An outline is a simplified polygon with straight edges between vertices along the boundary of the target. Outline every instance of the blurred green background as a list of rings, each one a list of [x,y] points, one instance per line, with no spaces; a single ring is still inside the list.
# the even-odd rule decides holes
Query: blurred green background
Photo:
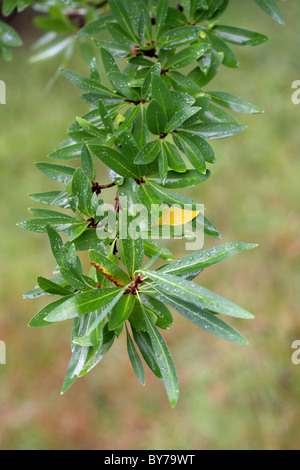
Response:
[[[176,409],[170,410],[162,383],[149,373],[145,390],[137,383],[126,354],[124,338],[119,340],[102,363],[85,378],[78,381],[66,395],[61,397],[59,392],[70,356],[70,322],[37,330],[26,327],[29,320],[45,303],[45,299],[23,302],[22,293],[34,287],[37,275],[50,276],[55,266],[46,236],[23,231],[16,227],[16,223],[27,218],[27,208],[33,204],[26,194],[58,187],[38,172],[32,164],[36,161],[46,161],[46,157],[65,137],[66,129],[76,116],[82,115],[89,107],[79,100],[80,92],[62,77],[47,94],[44,87],[59,61],[28,65],[29,45],[32,41],[31,24],[23,25],[26,46],[15,53],[13,63],[1,64],[0,77],[7,85],[7,104],[0,107],[1,125],[0,168],[1,214],[1,302],[0,337],[7,345],[7,365],[0,365],[0,449],[297,449],[300,445],[300,367],[291,363],[291,343],[300,337],[299,306],[299,256],[300,252],[299,225],[300,194],[299,123],[300,107],[291,104],[292,82],[300,78],[299,60],[300,42],[300,3],[295,0],[280,3],[286,22],[285,28],[277,25],[251,2],[233,0],[222,22],[262,32],[270,35],[270,42],[256,48],[235,48],[240,60],[240,70],[225,69],[206,89],[227,91],[246,98],[264,109],[264,115],[239,117],[248,127],[246,132],[229,139],[212,143],[218,156],[211,180],[189,193],[207,208],[207,216],[218,226],[224,241],[259,242],[259,248],[231,259],[206,271],[199,279],[201,284],[245,307],[256,315],[255,321],[231,321],[249,340],[249,346],[242,348],[211,336],[177,315],[172,329],[165,334],[176,364],[181,384],[181,396]],[[78,60],[68,67],[84,73],[86,67]],[[184,256],[184,243],[176,243],[177,256]],[[205,248],[220,242],[206,238]]]

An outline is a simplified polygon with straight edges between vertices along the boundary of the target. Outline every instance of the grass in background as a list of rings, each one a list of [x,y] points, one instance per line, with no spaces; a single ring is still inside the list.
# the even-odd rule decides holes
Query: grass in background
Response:
[[[265,115],[238,117],[249,128],[239,136],[213,143],[218,158],[209,182],[190,191],[191,196],[206,206],[208,216],[223,234],[223,241],[246,241],[259,243],[260,247],[207,270],[199,279],[200,283],[252,311],[257,318],[250,322],[231,321],[250,341],[249,347],[241,348],[213,337],[176,315],[174,327],[165,335],[177,365],[181,386],[181,397],[175,411],[169,408],[162,383],[148,373],[146,389],[140,387],[123,352],[125,347],[123,339],[91,374],[80,381],[62,398],[59,393],[70,354],[70,323],[37,330],[27,328],[27,322],[46,301],[22,301],[22,293],[32,288],[38,275],[50,276],[54,266],[46,236],[25,232],[14,225],[25,218],[27,207],[34,205],[25,195],[51,188],[51,181],[34,169],[33,162],[46,160],[46,155],[64,139],[67,126],[88,109],[79,99],[80,91],[61,78],[49,94],[43,92],[55,64],[27,65],[28,49],[16,54],[13,63],[1,67],[1,78],[7,84],[7,105],[1,107],[0,189],[1,193],[1,301],[0,338],[7,343],[7,366],[0,366],[0,448],[5,449],[288,449],[299,449],[300,388],[299,369],[291,363],[291,342],[300,338],[299,307],[299,203],[299,186],[298,127],[300,107],[291,103],[291,83],[300,76],[298,61],[300,42],[300,5],[294,0],[281,4],[287,25],[283,29],[262,13],[253,3],[235,0],[222,22],[260,31],[270,36],[270,42],[257,48],[237,50],[241,65],[239,70],[226,69],[207,89],[227,91],[243,97],[264,108]],[[172,242],[179,256],[184,255],[184,243]],[[81,64],[72,64],[76,71],[85,71]],[[219,243],[206,238],[206,247]]]

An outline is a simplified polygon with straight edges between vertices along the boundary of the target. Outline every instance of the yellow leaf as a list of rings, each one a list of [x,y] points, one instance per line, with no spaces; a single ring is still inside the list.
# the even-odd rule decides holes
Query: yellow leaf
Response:
[[[183,210],[183,209],[176,207],[168,207],[164,209],[161,218],[156,221],[155,225],[181,226],[186,224],[192,220],[199,215],[200,211]]]

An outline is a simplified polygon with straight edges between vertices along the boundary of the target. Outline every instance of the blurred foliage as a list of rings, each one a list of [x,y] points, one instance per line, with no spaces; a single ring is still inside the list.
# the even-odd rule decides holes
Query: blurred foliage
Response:
[[[44,276],[50,275],[55,265],[49,266],[50,249],[46,237],[17,230],[14,224],[22,219],[27,206],[27,192],[44,190],[45,178],[34,170],[33,162],[44,158],[65,136],[64,130],[86,107],[79,99],[79,93],[62,78],[47,95],[44,86],[54,67],[53,63],[28,66],[29,50],[16,52],[15,61],[1,68],[1,78],[7,85],[7,105],[0,107],[2,129],[1,148],[1,300],[0,337],[7,344],[7,366],[0,366],[1,387],[0,410],[1,416],[0,449],[299,449],[300,385],[297,369],[291,362],[291,343],[300,336],[298,315],[299,295],[299,172],[297,119],[300,108],[291,103],[291,83],[298,78],[298,65],[300,4],[293,0],[281,6],[288,27],[282,28],[264,16],[258,16],[255,7],[234,0],[224,19],[230,24],[239,24],[242,16],[243,27],[267,33],[272,39],[262,47],[250,51],[238,50],[241,66],[237,71],[225,70],[221,79],[216,79],[210,87],[237,94],[262,105],[266,113],[258,117],[244,117],[243,122],[249,126],[246,132],[225,142],[213,144],[218,157],[212,178],[215,183],[189,191],[206,205],[223,235],[223,241],[238,240],[257,242],[260,248],[207,271],[204,286],[248,306],[257,317],[243,329],[251,344],[243,349],[207,335],[176,315],[174,328],[165,335],[176,361],[182,388],[181,400],[175,410],[170,410],[161,382],[147,373],[147,390],[139,387],[124,352],[126,344],[122,339],[103,364],[61,398],[57,392],[63,380],[71,345],[65,340],[71,325],[54,325],[38,334],[25,326],[40,303],[43,307],[45,301],[22,301],[22,292],[30,289],[35,281],[37,265]],[[171,243],[178,256],[184,255],[184,245],[175,241]],[[71,64],[77,71],[82,64]],[[207,238],[206,248],[212,243]]]

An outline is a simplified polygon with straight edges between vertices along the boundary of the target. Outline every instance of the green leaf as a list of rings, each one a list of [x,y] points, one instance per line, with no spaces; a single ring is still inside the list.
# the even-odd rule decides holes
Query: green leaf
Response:
[[[184,133],[184,129],[183,129],[176,135],[187,137],[189,141],[190,141],[196,146],[203,156],[207,162],[212,163],[214,163],[216,159],[215,160],[215,155],[214,151],[207,141],[204,139],[199,135],[191,133],[186,134]]]
[[[161,105],[154,99],[152,99],[147,109],[146,115],[147,123],[149,129],[151,133],[155,135],[159,135],[163,133],[166,127],[167,123],[167,119],[163,109]]]
[[[176,28],[166,32],[159,40],[159,44],[161,48],[170,49],[177,48],[190,43],[198,38],[202,28],[195,26],[184,26],[182,27]]]
[[[180,299],[176,298],[169,294],[165,294],[158,297],[163,301],[167,303],[179,313],[186,318],[191,321],[204,330],[222,339],[241,345],[247,345],[248,343],[246,339],[238,332],[219,318],[203,309],[201,309]]]
[[[125,156],[116,150],[102,145],[96,144],[90,144],[89,147],[92,152],[110,168],[120,175],[125,177],[134,178],[139,178],[139,173],[137,169],[134,164],[127,160]]]
[[[77,37],[90,36],[92,36],[106,30],[106,23],[109,21],[114,19],[113,15],[108,15],[103,17],[89,23],[82,27],[77,33]]]
[[[190,187],[196,186],[206,181],[210,177],[211,173],[208,169],[206,174],[201,174],[196,170],[187,170],[184,174],[179,174],[174,171],[169,171],[166,179],[164,183],[164,187],[170,189]],[[156,184],[161,185],[162,184],[161,180],[157,178],[152,177],[148,179]]]
[[[217,25],[213,30],[215,34],[216,34],[224,40],[231,43],[242,46],[255,46],[266,42],[269,38],[265,35],[255,32],[239,28],[222,25]]]
[[[115,330],[119,328],[129,317],[134,307],[136,299],[136,296],[129,294],[125,294],[127,295],[123,295],[116,305],[112,309],[109,318],[109,322],[108,326],[109,330]]]
[[[167,346],[163,338],[158,330],[153,323],[149,320],[148,316],[144,312],[144,317],[147,325],[148,331],[153,349],[156,361],[160,370],[162,377],[167,393],[171,407],[174,408],[178,400],[179,394],[179,385],[177,373],[171,355]]]
[[[15,30],[15,29],[10,26],[2,21],[0,21],[0,43],[1,43],[7,46],[13,47],[17,47],[22,45],[23,43],[20,37],[16,31]]]
[[[157,327],[164,329],[169,329],[173,324],[173,318],[167,307],[161,302],[155,298],[146,294],[141,294],[139,297],[141,302],[144,309],[151,310],[152,312],[157,318],[155,323]]]
[[[51,248],[53,255],[54,256],[59,267],[64,267],[67,263],[66,252],[62,239],[58,233],[49,225],[47,227],[47,232],[49,239]]]
[[[156,26],[155,37],[157,40],[160,36],[161,32],[163,29],[168,12],[169,2],[169,0],[160,0],[158,3],[156,14]]]
[[[130,283],[131,281],[127,274],[108,258],[105,250],[96,251],[94,250],[90,250],[89,255],[90,262],[112,282],[113,282],[117,285],[122,287]]]
[[[74,199],[72,195],[66,191],[50,191],[48,192],[29,194],[30,198],[37,202],[38,202],[52,206],[57,206],[65,208],[69,208],[73,207],[74,201]]]
[[[76,219],[70,219],[70,221],[64,218],[60,218],[54,217],[55,218],[46,217],[48,218],[36,219],[30,219],[16,224],[20,227],[33,232],[40,233],[46,233],[46,228],[48,224],[50,225],[58,231],[63,231],[67,232],[76,227],[82,224],[82,222],[77,222]]]
[[[145,77],[142,89],[142,94],[143,98],[147,100],[150,98],[152,91],[152,80],[153,82],[152,74],[156,75],[160,78],[161,69],[161,65],[162,64],[158,63],[152,66],[148,71],[146,76]]]
[[[52,295],[58,295],[63,296],[70,295],[74,291],[70,292],[70,289],[67,289],[52,281],[42,277],[37,277],[37,282],[39,286],[43,291],[48,293]]]
[[[73,195],[77,197],[78,201],[78,210],[89,217],[93,217],[93,212],[91,206],[91,200],[93,195],[89,180],[84,172],[80,167],[75,172],[72,179],[72,191]]]
[[[139,331],[132,326],[131,326],[133,334],[134,340],[138,347],[144,360],[148,366],[151,371],[161,380],[162,377],[160,370],[157,363],[149,335],[149,334],[145,332]]]
[[[106,332],[106,328],[104,328],[103,340],[103,344],[99,343],[94,347],[90,347],[88,353],[84,366],[80,372],[79,377],[81,377],[85,375],[93,369],[103,358],[108,352],[112,346],[114,342],[115,336],[113,332]]]
[[[174,113],[174,105],[173,101],[172,94],[164,82],[160,77],[160,76],[153,72],[151,82],[152,92],[151,97],[152,95],[152,100],[156,100],[160,105],[163,109],[167,120],[171,119]]]
[[[167,141],[163,141],[163,145],[167,155],[169,167],[177,172],[181,173],[185,172],[187,168],[185,163],[178,150],[174,145]],[[177,174],[178,178],[181,176]],[[167,180],[168,176],[166,179]]]
[[[157,157],[160,152],[160,142],[159,140],[155,140],[150,142],[146,144],[138,154],[135,159],[135,164],[142,165],[146,165],[154,161]]]
[[[48,155],[49,158],[63,160],[67,160],[76,159],[80,157],[82,148],[82,143],[74,143],[74,141],[70,139],[71,140],[67,141],[67,145],[63,145],[61,146],[56,150]]]
[[[200,136],[206,139],[210,139],[215,140],[229,137],[241,132],[247,128],[244,126],[228,123],[230,124],[224,123],[216,123],[210,124],[204,123],[202,124],[196,124],[185,128],[184,131]]]
[[[203,44],[198,44],[188,47],[181,51],[177,53],[172,57],[170,58],[165,66],[166,69],[176,69],[185,67],[198,59],[208,51],[210,46],[206,43],[201,43]]]
[[[45,320],[48,314],[49,314],[54,310],[62,305],[66,300],[71,299],[75,296],[72,294],[67,297],[63,297],[63,298],[50,303],[44,307],[33,317],[29,323],[30,328],[31,327],[41,327],[50,325],[51,323]]]
[[[140,96],[130,84],[131,80],[129,76],[119,72],[111,72],[107,74],[110,81],[119,94],[125,97],[130,100],[138,102],[140,101]]]
[[[224,55],[223,64],[231,68],[238,68],[239,66],[239,62],[235,54],[232,50],[219,36],[215,34],[210,30],[210,31],[206,30],[206,33],[212,45],[216,52],[222,52]]]
[[[109,0],[109,4],[113,14],[116,19],[117,19],[118,23],[133,41],[137,41],[137,38],[134,32],[134,30],[130,17],[126,8],[126,5],[118,0]]]
[[[120,237],[120,253],[121,259],[123,263],[126,267],[128,272],[131,277],[134,276],[136,270],[140,269],[142,265],[144,257],[144,247],[143,240],[138,233],[135,239],[128,230],[129,224],[133,224],[134,218],[128,214],[128,210],[124,208],[121,215],[120,220],[120,232],[127,234],[126,238]]]
[[[50,163],[38,162],[39,163],[35,163],[35,165],[40,172],[41,172],[48,177],[60,183],[67,184],[71,182],[74,172],[75,174],[75,170],[74,168],[63,165],[51,164]]]
[[[46,321],[51,323],[64,321],[70,319],[89,313],[107,305],[116,297],[116,294],[120,292],[121,288],[103,288],[101,289],[93,290],[79,294],[77,294],[68,299],[63,303],[52,310],[50,314],[46,316]]]
[[[96,81],[83,76],[75,72],[70,71],[62,68],[61,71],[64,76],[71,81],[71,83],[88,92],[89,92],[110,98],[114,98],[118,95],[116,93],[100,84],[100,83]]]
[[[112,54],[104,47],[100,47],[100,51],[103,65],[107,75],[110,73],[115,72],[120,72],[120,70]]]
[[[229,93],[212,91],[208,93],[212,100],[218,104],[233,111],[240,113],[252,114],[256,114],[263,113],[262,109],[254,105],[242,98],[236,96]]]
[[[172,70],[172,71],[168,73],[168,78],[170,79],[175,90],[181,92],[186,92],[190,94],[190,95],[194,97],[203,96],[203,93],[200,87],[193,80],[177,71]]]
[[[158,166],[160,178],[162,182],[163,185],[168,175],[168,155],[162,142],[161,143],[161,149],[160,153],[158,157]]]
[[[206,174],[206,167],[205,158],[203,154],[199,148],[188,138],[186,134],[183,133],[177,136],[177,132],[173,137],[175,142],[182,147],[182,149],[190,162],[199,173]]]
[[[257,245],[248,243],[238,242],[229,242],[212,248],[188,255],[180,259],[175,261],[168,265],[161,268],[159,272],[164,272],[170,274],[180,276],[201,270],[209,267],[223,261],[228,258],[239,253],[255,248]]]
[[[140,358],[138,354],[134,345],[134,343],[127,329],[126,327],[127,339],[127,347],[128,355],[134,371],[137,378],[143,387],[145,384],[145,374],[141,359]]]
[[[174,257],[170,250],[163,245],[162,245],[158,242],[154,240],[149,239],[145,239],[143,240],[144,244],[144,248],[145,254],[148,258],[152,258],[152,256],[159,254],[159,258],[169,261],[175,260],[174,259]]]
[[[103,241],[98,238],[96,229],[89,229],[83,233],[77,238],[74,241],[76,251],[87,251],[90,249],[100,250],[103,245]]]
[[[103,124],[105,128],[108,132],[113,132],[113,122],[111,117],[103,101],[101,100],[99,100],[98,105],[99,114],[102,120]]]
[[[274,0],[254,0],[258,6],[259,6],[276,21],[280,24],[284,24],[284,21],[280,11],[277,5]]]
[[[182,126],[182,124],[199,111],[200,111],[201,108],[195,107],[186,107],[181,110],[177,111],[167,125],[165,131],[167,133],[175,131],[177,129]]]
[[[152,271],[146,271],[144,274],[156,283],[155,288],[163,293],[171,294],[173,297],[179,298],[200,308],[206,309],[217,314],[222,314],[238,318],[251,319],[253,315],[230,301],[192,282],[181,279],[176,276]]]
[[[218,72],[223,62],[224,58],[224,53],[222,52],[218,52],[213,54],[212,53],[211,63],[210,67],[206,75],[200,70],[200,67],[198,67],[189,73],[188,76],[191,79],[201,88],[208,84],[216,75]]]
[[[81,156],[81,163],[82,169],[86,176],[90,181],[94,181],[95,177],[95,167],[94,160],[86,144],[85,143],[82,147]]]
[[[150,134],[146,121],[146,109],[143,105],[139,109],[138,113],[134,122],[132,133],[135,139],[137,144],[140,149],[148,142]]]
[[[5,16],[7,16],[11,14],[16,7],[18,3],[18,0],[3,0],[2,5],[2,14]]]

